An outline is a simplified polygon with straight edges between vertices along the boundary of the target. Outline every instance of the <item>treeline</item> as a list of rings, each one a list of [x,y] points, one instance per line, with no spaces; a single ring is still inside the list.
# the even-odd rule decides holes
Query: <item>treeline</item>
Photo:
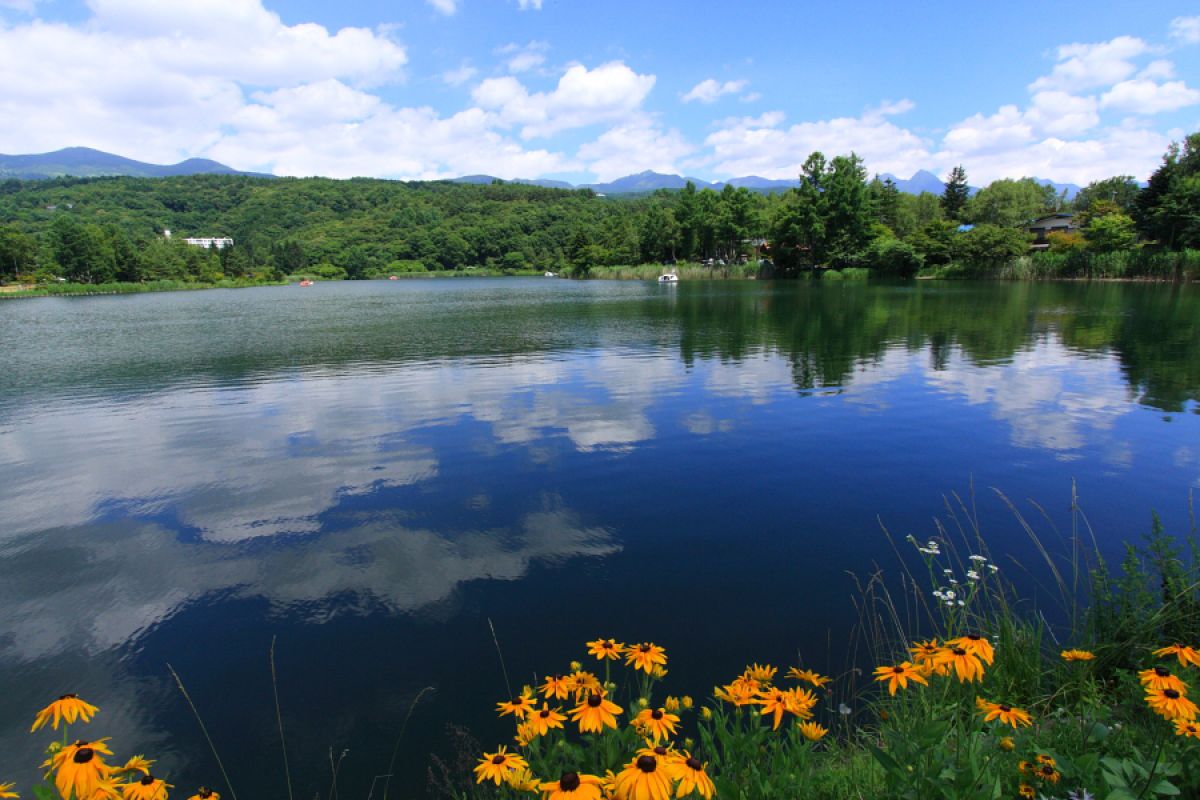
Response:
[[[585,276],[592,267],[673,261],[728,263],[761,260],[786,275],[811,267],[866,267],[884,274],[984,274],[1032,277],[1094,273],[1176,273],[1200,266],[1200,213],[1200,133],[1171,148],[1144,190],[1128,175],[1089,184],[1073,201],[1030,179],[999,180],[971,195],[962,166],[950,173],[944,194],[903,195],[890,180],[870,179],[864,162],[854,154],[829,158],[815,152],[804,163],[799,187],[774,195],[742,189],[661,191],[643,197],[603,198],[588,190],[564,190],[500,183],[489,185],[374,180],[272,179],[233,176],[73,179],[0,182],[0,280],[106,282],[266,280],[304,273],[327,278],[365,278],[400,273],[469,269],[570,271]],[[1028,221],[1051,211],[1077,211],[1079,233],[1050,235],[1049,251],[1029,256]],[[191,247],[179,241],[187,236],[231,236],[237,245],[220,250]]]

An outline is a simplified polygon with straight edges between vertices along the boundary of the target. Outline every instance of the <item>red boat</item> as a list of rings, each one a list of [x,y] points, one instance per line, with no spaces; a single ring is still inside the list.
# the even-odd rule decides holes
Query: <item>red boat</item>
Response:
[[[303,287],[312,286],[314,282],[311,280],[306,279],[299,282],[299,286]]]

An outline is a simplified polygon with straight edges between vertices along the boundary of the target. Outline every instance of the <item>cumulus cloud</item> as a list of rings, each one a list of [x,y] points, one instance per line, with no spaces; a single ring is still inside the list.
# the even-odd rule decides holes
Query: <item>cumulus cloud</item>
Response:
[[[448,16],[456,13],[458,6],[458,0],[426,0],[426,2],[438,12]]]
[[[1119,36],[1107,42],[1088,44],[1075,43],[1061,46],[1056,50],[1057,62],[1050,74],[1039,78],[1030,85],[1031,91],[1050,90],[1077,91],[1109,86],[1130,76],[1136,71],[1133,59],[1149,51],[1149,47],[1142,39],[1129,36]]]
[[[549,136],[562,131],[601,123],[618,121],[638,110],[655,84],[655,76],[638,74],[620,61],[606,63],[590,70],[582,64],[571,65],[561,77],[555,89],[549,92],[530,92],[516,78],[508,77],[487,79],[474,89],[472,97],[481,108],[493,112],[504,124],[521,126],[521,136],[526,139]]]
[[[739,93],[747,86],[747,80],[733,80],[722,82],[712,79],[707,79],[697,84],[689,91],[682,96],[683,103],[697,101],[703,103],[713,103],[723,95]]]
[[[595,140],[580,147],[577,155],[597,177],[601,181],[611,180],[629,174],[647,170],[666,173],[677,173],[680,160],[695,152],[695,148],[676,130],[664,130],[648,118],[642,117],[616,126],[606,131]]]
[[[37,0],[0,0],[0,9],[10,9],[26,13],[33,13]]]
[[[506,68],[511,73],[516,74],[528,71],[541,66],[546,60],[545,54],[549,47],[548,43],[543,41],[532,41],[524,45],[511,43],[497,49],[496,53],[503,56]]]
[[[451,86],[459,86],[471,80],[479,71],[468,64],[463,64],[460,67],[444,72],[441,77],[444,83]]]
[[[1178,110],[1182,108],[1200,103],[1200,90],[1188,88],[1183,81],[1176,81],[1157,83],[1152,80],[1139,78],[1118,83],[1102,95],[1100,103],[1103,108],[1137,114],[1153,114]]]
[[[1190,17],[1178,17],[1172,20],[1169,27],[1169,34],[1172,39],[1184,44],[1195,44],[1200,43],[1200,15]]]

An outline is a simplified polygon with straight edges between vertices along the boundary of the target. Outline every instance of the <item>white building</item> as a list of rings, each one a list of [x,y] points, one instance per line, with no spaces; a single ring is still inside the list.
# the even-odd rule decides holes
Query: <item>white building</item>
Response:
[[[227,246],[233,246],[234,242],[232,238],[226,237],[217,238],[215,237],[202,237],[198,238],[184,238],[186,244],[194,246],[202,247],[206,249],[215,248],[219,250]]]

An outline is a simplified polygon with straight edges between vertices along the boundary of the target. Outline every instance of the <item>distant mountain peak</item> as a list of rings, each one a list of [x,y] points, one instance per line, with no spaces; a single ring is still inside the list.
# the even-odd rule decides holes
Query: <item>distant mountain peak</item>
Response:
[[[163,177],[200,174],[247,174],[210,159],[190,158],[173,165],[162,165],[143,162],[87,147],[76,146],[45,153],[18,155],[0,155],[0,178],[39,179],[69,176],[76,177],[127,176],[138,177]]]

